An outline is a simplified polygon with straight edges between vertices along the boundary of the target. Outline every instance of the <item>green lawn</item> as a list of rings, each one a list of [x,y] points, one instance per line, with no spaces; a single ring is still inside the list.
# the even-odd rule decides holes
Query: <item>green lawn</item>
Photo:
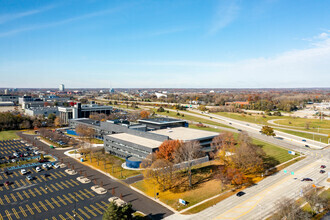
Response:
[[[296,118],[290,118],[292,119],[288,119],[280,120],[276,121],[276,124],[298,127],[305,128],[307,122],[309,123],[309,127],[311,128],[315,128],[317,129],[318,127],[323,128],[330,129],[330,120],[326,120],[314,119]],[[330,130],[329,131],[330,133]]]
[[[303,138],[307,138],[313,140],[313,134],[301,132],[289,130],[283,129],[274,129],[277,130],[290,134],[298,136]],[[328,143],[328,137],[319,135],[315,135],[314,133],[314,139],[315,141],[319,141],[323,143]]]
[[[183,113],[184,116],[182,118],[182,115],[177,115],[177,113],[172,111],[169,111],[169,113],[165,112],[156,112],[156,109],[152,109],[154,110],[156,114],[161,115],[170,116],[168,117],[178,118],[184,120],[198,122],[200,122],[204,124],[208,124],[216,126],[229,128],[234,129],[233,127],[220,123],[214,122],[214,121],[201,118],[197,117],[199,116],[194,116],[188,115]]]
[[[289,118],[291,117],[283,116],[269,116],[265,115],[265,116],[258,114],[253,114],[251,115],[239,113],[223,112],[216,112],[218,113],[213,113],[215,114],[226,117],[238,120],[254,123],[259,124],[268,124],[267,121],[269,120],[278,119],[282,119]]]
[[[8,131],[1,131],[0,134],[0,140],[4,140],[15,139],[19,139],[20,137],[16,134],[17,130],[12,130]]]

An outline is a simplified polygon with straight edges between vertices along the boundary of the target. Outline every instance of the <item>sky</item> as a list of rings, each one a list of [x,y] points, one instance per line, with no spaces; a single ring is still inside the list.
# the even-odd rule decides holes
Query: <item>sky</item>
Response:
[[[103,1],[93,0],[60,0],[52,1],[34,0],[20,1],[0,1],[0,87],[17,88],[56,88],[63,83],[66,88],[236,88],[271,88],[330,87],[330,1],[326,0],[311,1],[307,0],[250,0],[246,1],[242,0],[120,0]]]

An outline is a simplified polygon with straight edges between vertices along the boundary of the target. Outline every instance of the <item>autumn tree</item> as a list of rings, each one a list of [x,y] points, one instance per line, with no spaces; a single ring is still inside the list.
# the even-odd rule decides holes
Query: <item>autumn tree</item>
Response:
[[[156,157],[159,159],[164,159],[169,161],[172,162],[174,161],[174,157],[175,157],[174,153],[176,150],[177,149],[182,146],[183,142],[179,140],[165,140],[160,146],[158,150],[157,152],[156,150]]]
[[[141,168],[147,168],[151,167],[152,163],[157,160],[157,158],[156,153],[150,153],[152,154],[148,154],[145,159],[143,159],[140,165]]]
[[[91,140],[95,135],[95,130],[92,128],[86,125],[82,124],[78,124],[75,129],[78,135],[88,139],[89,141],[90,143],[91,141]]]
[[[61,127],[63,123],[62,122],[61,118],[60,117],[56,117],[54,121],[55,128],[56,127]]]
[[[140,117],[143,119],[148,119],[150,114],[149,111],[144,110],[140,112]]]
[[[192,160],[199,158],[204,155],[203,154],[201,151],[201,146],[199,142],[197,141],[188,141],[190,142],[185,142],[182,146],[176,149],[174,153],[175,162],[179,163],[183,162],[187,162],[187,167],[189,183],[190,188],[192,185],[192,179],[191,168],[193,164],[192,165]]]
[[[261,132],[262,133],[267,135],[268,136],[276,136],[276,135],[273,128],[269,126],[263,126]]]
[[[214,137],[211,143],[211,147],[218,150],[221,149],[229,149],[233,147],[234,147],[236,141],[233,135],[233,133],[229,132],[224,132],[218,135],[219,136]]]

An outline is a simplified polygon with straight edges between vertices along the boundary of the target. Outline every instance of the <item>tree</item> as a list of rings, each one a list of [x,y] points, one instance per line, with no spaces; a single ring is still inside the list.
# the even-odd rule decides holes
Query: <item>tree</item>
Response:
[[[157,110],[157,112],[165,112],[165,109],[163,107],[159,107]]]
[[[122,206],[118,206],[115,202],[111,202],[108,207],[106,211],[104,212],[102,220],[129,220],[133,219],[132,213],[133,215],[134,211],[131,204],[130,203]]]
[[[174,158],[174,154],[175,150],[182,146],[183,142],[179,140],[165,140],[160,146],[158,150],[157,152],[156,150],[156,157],[159,159],[163,159],[167,160],[171,162],[173,162]]]
[[[193,164],[192,165],[192,160],[196,159],[202,156],[201,147],[198,141],[191,141],[184,143],[181,147],[177,148],[174,153],[175,162],[179,162],[177,163],[183,162],[187,162],[188,177],[189,181],[189,185],[191,188],[192,184],[192,179],[191,168]]]
[[[281,219],[290,220],[300,220],[311,219],[312,215],[311,217],[310,213],[303,211],[300,207],[295,201],[296,200],[291,200],[287,198],[284,198],[277,203],[276,208],[277,213],[270,218],[273,220],[283,220]]]
[[[148,119],[150,114],[148,111],[144,110],[140,112],[140,117],[143,119]]]
[[[48,120],[49,119],[54,121],[56,117],[56,115],[52,113],[51,112],[48,116]]]
[[[317,214],[323,210],[321,209],[329,209],[328,199],[327,201],[326,199],[321,197],[316,191],[316,190],[309,186],[307,186],[302,190],[303,192],[303,197],[305,200],[310,206],[312,210],[313,214]]]
[[[220,149],[224,149],[227,150],[233,148],[235,144],[235,139],[232,133],[230,132],[224,132],[218,135],[219,136],[214,137],[211,143],[211,147],[212,147],[218,150]]]
[[[96,133],[94,129],[86,125],[80,124],[78,125],[77,125],[75,129],[78,135],[86,138],[91,142],[91,139],[95,136],[95,132]]]
[[[275,132],[274,132],[273,128],[272,128],[269,126],[263,126],[261,132],[262,133],[267,135],[268,136],[276,136]]]
[[[62,122],[61,118],[60,117],[56,117],[54,121],[55,128],[56,127],[61,127],[63,123]]]

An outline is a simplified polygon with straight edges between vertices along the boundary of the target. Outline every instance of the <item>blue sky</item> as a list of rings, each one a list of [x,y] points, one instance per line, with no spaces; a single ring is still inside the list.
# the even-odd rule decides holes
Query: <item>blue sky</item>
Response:
[[[0,1],[0,87],[35,87],[39,88],[56,87],[61,83],[70,88],[87,87],[91,88],[112,87],[204,87],[233,88],[330,87],[330,2],[326,0],[313,1],[305,0],[296,0],[284,1],[278,0],[250,1],[220,0],[174,0],[150,1],[146,0],[118,1],[98,1],[94,0],[82,1],[39,1]]]

